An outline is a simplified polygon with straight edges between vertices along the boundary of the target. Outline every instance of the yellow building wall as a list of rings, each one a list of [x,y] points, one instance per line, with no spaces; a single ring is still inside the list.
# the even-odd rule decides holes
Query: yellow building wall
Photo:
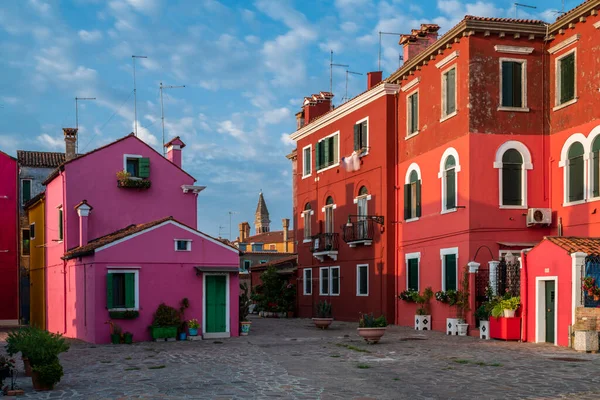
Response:
[[[30,247],[30,325],[45,329],[46,325],[45,283],[45,239],[44,235],[45,207],[45,199],[44,198],[28,209],[29,220],[30,224],[35,224],[35,237],[31,238]]]

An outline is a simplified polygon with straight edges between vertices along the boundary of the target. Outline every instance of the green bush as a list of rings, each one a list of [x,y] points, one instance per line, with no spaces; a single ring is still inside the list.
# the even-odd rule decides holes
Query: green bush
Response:
[[[154,313],[152,326],[161,326],[163,327],[174,326],[178,327],[181,322],[181,315],[180,311],[170,306],[168,306],[164,303],[161,303],[158,307],[156,312]]]
[[[20,329],[11,331],[8,335],[6,340],[7,344],[5,348],[8,354],[12,356],[18,353],[18,352],[22,352],[23,356],[28,357],[23,351],[23,345],[28,336],[31,335],[32,328],[28,327],[25,327]]]
[[[383,315],[377,318],[374,317],[373,313],[368,314],[362,314],[359,320],[359,328],[379,328],[386,327],[388,324],[385,316]]]
[[[14,332],[13,336],[6,339],[11,342],[7,346],[7,350],[10,354],[14,354],[19,351],[28,358],[32,366],[49,364],[57,360],[60,353],[68,351],[70,346],[60,334],[54,334],[38,328],[33,327],[29,327]]]
[[[50,363],[34,366],[32,367],[33,371],[38,373],[40,382],[44,385],[53,386],[58,383],[64,374],[63,369],[61,365],[57,359]]]
[[[247,321],[247,317],[249,313],[249,308],[252,302],[251,301],[247,294],[248,290],[246,282],[240,284],[239,307],[239,322],[243,322]]]

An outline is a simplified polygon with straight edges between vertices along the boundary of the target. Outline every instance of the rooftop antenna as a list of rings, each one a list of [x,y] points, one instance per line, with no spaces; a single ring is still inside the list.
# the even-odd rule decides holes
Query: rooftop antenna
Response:
[[[136,84],[136,64],[135,62],[136,58],[141,58],[145,59],[149,57],[145,56],[142,56],[132,55],[133,65],[133,69],[134,91],[134,133],[136,137],[137,135],[137,103]]]
[[[349,100],[348,93],[348,82],[349,74],[358,75],[364,75],[361,73],[350,71],[347,68],[346,70],[346,75],[345,94],[345,98],[344,96],[345,101],[347,101]]]
[[[222,237],[221,234],[223,230],[223,229],[227,228],[221,225],[219,225],[218,230],[219,228],[219,232],[218,235],[220,239]]]
[[[159,85],[160,91],[161,110],[162,130],[162,135],[163,153],[163,157],[166,153],[166,150],[164,146],[165,142],[165,134],[164,117],[163,96],[163,89],[184,88],[185,88],[185,85],[177,86],[163,86],[162,82],[160,82],[160,87]]]
[[[379,42],[378,61],[378,71],[381,71],[381,45],[382,35],[387,35],[402,36],[402,34],[398,33],[389,32],[385,32],[379,31]]]
[[[518,7],[520,7],[532,9],[537,9],[537,7],[535,6],[531,6],[526,4],[518,3],[514,2],[515,8],[515,18],[518,18]],[[564,0],[563,1],[563,8],[564,6]]]
[[[344,67],[348,68],[350,66],[349,65],[333,63],[333,50],[330,50],[330,93],[333,94],[333,90],[332,85],[333,87],[332,75],[333,67],[336,66],[340,67]],[[333,104],[331,101],[331,106],[332,108]]]
[[[229,239],[231,242],[232,236],[232,215],[234,214],[238,214],[238,212],[232,211],[228,211],[229,217]]]
[[[78,131],[78,101],[91,100],[96,100],[96,98],[91,98],[75,97],[76,109],[76,128]],[[78,148],[79,134],[77,134],[76,137],[76,153],[78,153]]]

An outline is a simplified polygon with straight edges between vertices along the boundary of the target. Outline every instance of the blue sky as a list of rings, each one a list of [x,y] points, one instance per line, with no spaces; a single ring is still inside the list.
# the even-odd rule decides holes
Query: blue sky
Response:
[[[438,23],[445,33],[466,14],[495,17],[515,17],[514,1],[396,0],[219,1],[215,0],[4,0],[0,5],[0,150],[15,155],[16,149],[64,151],[61,127],[75,126],[75,97],[94,97],[98,100],[80,103],[80,153],[108,143],[133,131],[132,54],[149,56],[137,64],[138,132],[141,138],[160,151],[162,136],[160,117],[159,81],[166,85],[186,85],[185,89],[164,90],[166,139],[179,134],[186,144],[183,167],[209,188],[199,195],[199,229],[213,235],[229,236],[229,211],[234,211],[232,229],[235,238],[239,221],[253,221],[258,194],[262,188],[271,215],[272,229],[281,229],[281,218],[291,218],[291,163],[284,157],[294,148],[286,136],[296,128],[294,114],[299,110],[303,96],[329,89],[329,50],[334,50],[334,63],[350,64],[350,70],[362,73],[377,70],[378,31],[406,32],[424,22]],[[518,17],[554,21],[562,0],[524,0],[538,9],[518,9]],[[398,68],[400,47],[395,36],[383,36],[382,65],[385,77]],[[334,70],[334,104],[340,103],[345,91],[345,67]],[[348,88],[350,98],[366,89],[366,76],[350,76]],[[580,1],[565,0],[565,9],[574,8]]]

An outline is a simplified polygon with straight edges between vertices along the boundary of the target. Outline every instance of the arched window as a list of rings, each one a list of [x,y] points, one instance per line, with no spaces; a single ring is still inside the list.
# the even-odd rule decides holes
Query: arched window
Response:
[[[449,155],[446,159],[444,163],[444,172],[443,181],[444,185],[443,196],[443,211],[455,210],[456,206],[457,189],[456,180],[456,161],[454,155]]]
[[[568,186],[567,198],[569,202],[572,202],[584,200],[584,146],[579,142],[575,142],[569,147],[567,155],[568,158],[567,163],[567,178]]]
[[[366,187],[365,186],[361,186],[361,189],[360,187],[358,195],[361,196],[368,195],[368,191]]]
[[[358,193],[358,197],[354,200],[357,205],[357,226],[356,234],[358,239],[366,239],[368,236],[368,222],[366,217],[368,214],[368,201],[371,196],[369,196],[367,188],[365,186],[361,186]]]
[[[593,140],[592,144],[591,163],[590,167],[591,177],[591,183],[592,197],[600,197],[600,135]]]
[[[310,241],[311,239],[311,217],[313,213],[310,203],[306,203],[304,209],[302,213],[302,217],[304,224],[304,240],[306,241]]]
[[[502,155],[502,184],[501,188],[502,192],[502,206],[520,206],[524,205],[523,190],[523,158],[520,152],[515,149],[509,149]]]
[[[412,220],[421,216],[421,181],[418,166],[411,170],[410,167],[406,181],[405,179],[404,194],[404,220]]]
[[[326,200],[326,206],[324,207],[325,217],[325,233],[330,233],[328,234],[334,233],[334,222],[333,213],[335,206],[333,198],[330,195]]]

